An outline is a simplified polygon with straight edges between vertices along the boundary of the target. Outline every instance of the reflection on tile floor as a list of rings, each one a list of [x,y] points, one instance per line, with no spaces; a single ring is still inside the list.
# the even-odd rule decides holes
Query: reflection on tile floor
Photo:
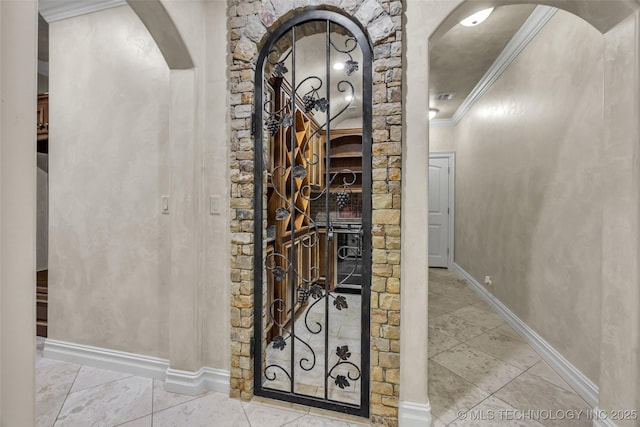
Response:
[[[589,405],[562,380],[514,330],[509,326],[456,274],[445,269],[429,269],[429,394],[434,426],[565,426],[591,426],[592,421],[587,418]],[[544,413],[536,415],[535,411],[570,411],[573,415],[584,409],[582,419],[571,420],[545,419]],[[471,420],[470,416],[481,419]]]
[[[584,417],[575,420],[513,419],[513,415],[522,415],[529,411],[588,411],[589,407],[552,369],[461,280],[448,270],[432,269],[430,273],[429,312],[429,393],[434,426],[591,426],[591,421]],[[120,426],[139,427],[164,426],[269,427],[292,426],[344,426],[368,425],[354,420],[320,415],[316,409],[294,409],[261,401],[241,402],[220,393],[207,393],[197,396],[188,396],[166,392],[161,381],[42,358],[42,341],[39,341],[36,362],[36,425],[44,427],[85,426]],[[344,318],[330,322],[331,346],[348,341],[350,349],[359,348],[359,341],[350,327],[358,326],[359,318],[350,319],[351,313],[343,312]],[[486,418],[477,420],[463,419],[460,413],[471,414],[470,410]],[[311,334],[303,338],[313,346],[317,335]],[[316,383],[309,381],[310,393],[317,392]],[[313,318],[323,319],[323,310]],[[499,419],[511,413],[511,420]]]
[[[327,345],[325,345],[325,300],[309,299],[305,308],[300,312],[295,321],[294,364],[295,393],[324,398],[325,358],[325,349],[327,350],[328,366],[331,376],[327,381],[328,399],[359,405],[361,385],[360,375],[361,347],[361,296],[353,294],[334,294],[344,297],[348,307],[338,310],[329,300],[329,323]],[[274,347],[275,340],[266,347],[265,374],[263,378],[263,387],[290,392],[291,386],[289,375],[291,368],[291,338],[287,337],[284,341],[285,346]],[[348,346],[349,359],[341,360],[337,353],[337,349]],[[339,375],[344,377],[341,389],[334,381]]]
[[[299,408],[294,409],[259,401],[245,402],[229,398],[226,394],[210,392],[195,397],[167,392],[162,381],[145,378],[43,358],[42,353],[43,342],[39,340],[36,361],[37,394],[36,399],[36,427],[84,427],[88,426],[157,427],[173,426],[178,427],[262,427],[301,426],[352,427],[368,425],[349,418],[345,419],[317,414],[318,410]]]

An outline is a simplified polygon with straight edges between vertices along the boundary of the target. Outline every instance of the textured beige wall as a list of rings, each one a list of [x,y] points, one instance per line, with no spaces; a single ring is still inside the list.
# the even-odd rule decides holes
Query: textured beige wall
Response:
[[[408,402],[415,404],[428,405],[427,362],[428,336],[426,326],[428,322],[428,314],[426,308],[428,304],[428,266],[425,261],[428,257],[428,236],[427,229],[424,225],[424,212],[428,212],[428,187],[423,184],[428,181],[428,166],[429,147],[428,142],[429,134],[428,117],[425,113],[428,109],[428,97],[421,91],[428,83],[428,39],[421,36],[424,20],[429,16],[428,9],[416,2],[407,1],[405,12],[406,42],[404,47],[406,55],[403,59],[403,81],[405,85],[403,103],[402,165],[401,246],[401,274],[402,278],[401,301],[400,396],[399,416],[403,417],[406,410],[404,404]],[[424,232],[415,232],[418,228]]]
[[[54,339],[162,357],[168,356],[168,238],[167,234],[168,216],[160,214],[160,195],[169,194],[170,173],[168,163],[169,71],[155,43],[138,18],[127,5],[101,12],[55,22],[50,25],[50,195],[49,336]]]
[[[602,180],[603,108],[603,36],[586,22],[564,11],[559,11],[540,33],[456,127],[457,160],[456,215],[456,262],[481,283],[485,275],[493,276],[493,291],[498,298],[597,385],[599,376],[600,316],[600,291],[602,256]]]
[[[220,94],[227,94],[227,33],[221,29],[226,28],[226,2],[207,2],[206,11],[206,38],[207,42],[206,57],[205,93],[207,93],[205,104],[206,114],[204,118],[205,129],[204,162],[204,190],[205,198],[213,195],[219,198],[220,213],[212,215],[208,212],[206,216],[204,263],[205,267],[205,289],[203,303],[205,315],[204,365],[228,369],[230,364],[230,309],[229,305],[230,285],[230,270],[228,253],[229,231],[229,194],[230,178],[228,134],[230,135],[229,123],[228,98]]]
[[[0,425],[9,427],[18,426],[30,427],[34,425],[35,401],[35,295],[33,285],[35,281],[36,189],[35,134],[36,82],[36,66],[37,2],[32,0],[0,2],[0,95],[2,102],[0,109],[0,379]]]
[[[52,141],[65,141],[58,150],[52,147],[52,200],[51,215],[57,217],[51,227],[52,247],[51,285],[59,283],[51,298],[51,338],[169,358],[172,368],[197,371],[202,365],[229,370],[228,257],[218,256],[228,240],[228,194],[227,101],[217,94],[226,92],[226,33],[226,3],[163,1],[165,9],[181,34],[197,69],[169,71],[163,56],[140,19],[152,27],[158,16],[138,16],[127,6],[56,22],[51,25],[51,63]],[[171,195],[171,214],[160,215],[160,195]],[[220,196],[220,213],[210,214],[209,196]],[[55,173],[64,169],[72,173]]]
[[[455,126],[429,126],[429,152],[456,152],[455,135]]]
[[[604,197],[603,202],[603,234],[602,309],[600,389],[599,407],[604,410],[640,408],[640,286],[640,267],[638,262],[640,251],[640,144],[640,84],[638,80],[640,59],[639,17],[636,13],[605,35],[605,126],[603,174]],[[639,426],[640,420],[617,421],[618,426]]]

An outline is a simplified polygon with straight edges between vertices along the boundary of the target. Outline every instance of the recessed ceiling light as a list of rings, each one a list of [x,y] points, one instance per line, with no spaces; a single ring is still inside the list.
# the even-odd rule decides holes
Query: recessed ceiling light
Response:
[[[439,111],[439,110],[434,108],[430,108],[429,111],[429,120],[435,118]]]
[[[492,12],[494,8],[488,8],[490,9],[485,9],[474,14],[461,21],[460,20],[460,24],[464,26],[470,27],[478,25],[488,18]]]
[[[344,63],[340,62],[333,64],[333,69],[336,70],[340,70],[344,69],[345,65]]]

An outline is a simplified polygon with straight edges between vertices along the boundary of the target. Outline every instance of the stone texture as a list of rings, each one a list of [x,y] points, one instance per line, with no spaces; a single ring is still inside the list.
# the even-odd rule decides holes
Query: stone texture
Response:
[[[264,36],[268,32],[259,16],[253,14],[248,16],[247,24],[244,30],[243,34],[249,39],[255,43],[260,42]]]

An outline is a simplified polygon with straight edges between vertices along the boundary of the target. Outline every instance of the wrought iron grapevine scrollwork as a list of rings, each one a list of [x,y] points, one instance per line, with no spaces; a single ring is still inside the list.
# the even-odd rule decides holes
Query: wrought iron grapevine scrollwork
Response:
[[[295,257],[298,242],[301,248],[313,248],[321,245],[319,228],[303,202],[301,206],[288,195],[296,185],[296,196],[309,202],[330,197],[330,193],[338,186],[348,198],[349,188],[356,184],[358,177],[356,172],[350,169],[326,172],[322,187],[309,181],[309,166],[320,164],[323,160],[315,145],[309,145],[314,137],[330,128],[332,123],[346,112],[352,104],[356,96],[354,85],[343,77],[329,87],[319,76],[310,75],[286,88],[285,96],[278,98],[278,110],[275,99],[268,99],[263,104],[263,126],[273,138],[281,133],[279,143],[293,146],[300,121],[300,112],[304,112],[303,118],[326,115],[323,123],[313,123],[314,128],[306,127],[303,141],[295,153],[283,150],[289,157],[284,164],[274,165],[266,176],[270,181],[270,190],[275,198],[270,193],[269,202],[278,207],[269,213],[270,219],[279,222],[279,229],[291,233],[291,246],[279,254],[277,249],[264,257],[264,266],[266,273],[272,275],[274,282],[289,282],[288,288],[300,304],[308,304],[305,309],[303,326],[311,335],[328,334],[329,309],[336,313],[359,308],[350,306],[350,300],[329,287],[329,278],[325,278],[322,286],[320,267],[314,265],[298,271],[299,262]],[[328,359],[319,365],[316,350],[306,341],[298,336],[295,317],[296,303],[282,298],[274,298],[265,308],[268,322],[274,325],[272,331],[277,330],[268,345],[274,353],[291,351],[290,367],[277,363],[270,363],[263,367],[264,378],[268,381],[275,381],[283,375],[290,381],[292,393],[295,364],[305,371],[311,371],[318,367],[322,369],[323,381],[335,384],[339,390],[351,388],[362,376],[361,370],[353,360],[351,350],[347,344],[339,345],[334,352],[338,359],[330,368]],[[343,48],[329,38],[328,42],[333,50],[344,56],[344,69],[347,76],[352,76],[360,67],[352,54],[359,45],[355,37],[346,37]],[[285,80],[295,59],[288,61],[293,49],[288,51],[282,58],[276,58],[278,52],[274,48],[267,56],[270,72],[275,81]],[[297,227],[292,224],[301,217],[310,237],[296,240]],[[325,324],[309,316],[318,304],[325,304]],[[331,100],[331,92],[349,96],[340,97],[336,112]],[[343,246],[337,249],[338,258],[350,256],[349,247]],[[304,349],[301,358],[297,353],[298,343]],[[329,344],[325,335],[325,348]],[[330,349],[323,356],[328,358]],[[342,279],[338,286],[347,279]]]

